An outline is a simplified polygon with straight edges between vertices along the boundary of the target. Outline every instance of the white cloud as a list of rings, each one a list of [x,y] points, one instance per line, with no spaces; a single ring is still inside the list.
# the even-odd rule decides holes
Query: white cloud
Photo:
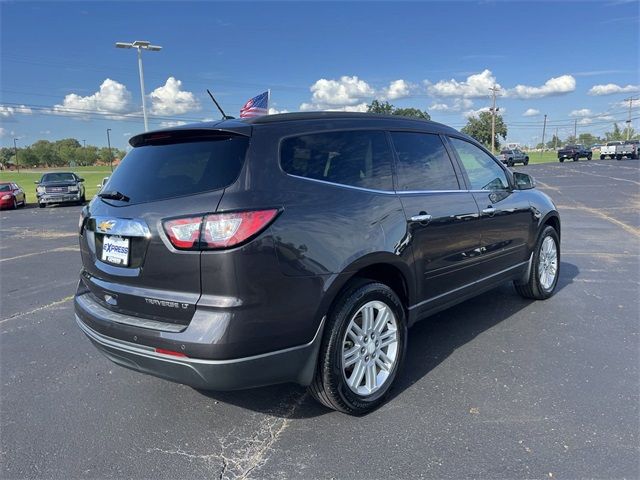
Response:
[[[583,109],[575,110],[571,111],[569,115],[572,117],[587,117],[592,115],[592,111],[590,109],[584,108]]]
[[[159,124],[161,128],[169,128],[184,125],[188,123],[184,121],[163,121]]]
[[[13,117],[16,114],[32,114],[32,109],[24,105],[16,106],[10,106],[0,105],[0,117],[7,118]]]
[[[561,76],[552,78],[548,80],[541,86],[537,86],[517,85],[513,88],[506,91],[505,96],[522,99],[538,98],[569,93],[575,90],[576,86],[576,82],[574,77],[570,75],[563,75]]]
[[[288,110],[285,109],[281,110],[275,109],[277,108],[270,107],[268,111],[269,116],[270,115],[282,113],[288,113]]]
[[[41,133],[39,134],[46,135],[50,135],[51,133],[51,131],[49,130],[44,130],[39,132]]]
[[[299,108],[300,111],[332,111],[355,112],[367,112],[367,108],[368,106],[367,102],[363,102],[355,105],[331,106],[319,104],[307,103],[302,103]]]
[[[380,98],[384,100],[394,100],[406,97],[410,95],[414,87],[408,82],[402,79],[398,79],[393,81],[386,87],[381,90],[379,94]]]
[[[640,91],[640,85],[631,85],[631,84],[624,86],[617,85],[617,84],[610,83],[606,84],[595,85],[590,89],[588,93],[589,95],[598,96],[608,95],[622,93],[634,93]]]
[[[441,103],[434,103],[428,107],[427,111],[453,112],[458,112],[466,109],[470,109],[473,105],[473,101],[465,98],[455,99],[453,104]]]
[[[0,137],[5,137],[7,135],[7,131],[2,127],[0,127]]]
[[[66,95],[62,104],[58,104],[53,107],[53,112],[62,115],[74,115],[83,116],[83,112],[92,113],[96,112],[101,113],[119,114],[122,115],[131,111],[131,93],[127,90],[126,86],[116,81],[106,78],[100,86],[98,91],[91,95],[83,97],[74,93]]]
[[[532,108],[528,108],[523,114],[523,116],[527,117],[536,116],[540,115],[540,111],[536,109]]]
[[[167,80],[164,86],[159,87],[152,91],[149,96],[152,104],[151,109],[151,113],[157,115],[178,115],[201,109],[200,105],[192,92],[182,90],[182,82],[171,76]]]
[[[590,118],[583,118],[577,122],[579,123],[577,124],[582,125],[588,125],[592,123],[592,119]]]
[[[490,111],[490,107],[483,107],[476,110],[473,110],[473,109],[463,112],[463,115],[465,118],[476,117],[482,112],[488,112]],[[502,115],[506,112],[506,108],[502,107],[499,107],[497,114],[501,116]]]
[[[494,86],[500,87],[495,78],[490,70],[486,69],[480,73],[468,76],[466,80],[459,82],[454,79],[448,80],[442,80],[434,84],[425,81],[428,93],[433,96],[438,97],[451,97],[478,98],[487,97],[491,93],[489,89]]]
[[[375,90],[366,82],[360,79],[356,76],[343,76],[338,80],[319,79],[310,88],[312,95],[312,103],[320,106],[331,107],[340,107],[348,105],[355,105],[361,102],[365,98],[371,97],[375,94]]]

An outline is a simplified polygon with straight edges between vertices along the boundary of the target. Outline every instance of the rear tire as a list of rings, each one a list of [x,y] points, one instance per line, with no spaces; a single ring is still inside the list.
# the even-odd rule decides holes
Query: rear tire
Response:
[[[624,156],[620,155],[616,155],[616,160],[622,160],[622,157]]]
[[[590,154],[588,155],[587,156],[587,160],[590,160],[588,161],[592,160],[592,155]]]
[[[564,158],[559,158],[559,162],[562,163],[564,162]]]
[[[550,226],[546,226],[541,233],[539,237],[534,250],[531,269],[527,283],[523,284],[514,283],[515,289],[522,297],[539,300],[547,299],[553,295],[558,281],[560,270],[560,242],[556,230]],[[552,246],[549,242],[553,242]]]
[[[605,155],[600,155],[600,160],[604,160],[605,159]]]
[[[38,203],[39,208],[45,208],[46,204],[39,202]]]
[[[507,166],[509,167],[513,167],[514,163],[512,159],[509,159],[507,162]]]
[[[579,160],[579,156],[577,155],[576,154],[573,158],[573,160],[574,162]]]
[[[329,313],[314,378],[309,388],[310,395],[329,408],[352,415],[360,415],[370,412],[381,404],[388,393],[400,369],[406,351],[407,327],[403,305],[394,290],[382,283],[361,279],[347,287]]]

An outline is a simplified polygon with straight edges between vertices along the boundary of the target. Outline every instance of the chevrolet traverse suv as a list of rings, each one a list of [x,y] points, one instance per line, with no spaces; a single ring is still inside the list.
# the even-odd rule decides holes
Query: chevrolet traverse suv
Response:
[[[109,359],[125,367],[202,389],[227,390],[290,382],[306,385],[317,400],[331,408],[351,414],[363,414],[381,403],[400,371],[412,323],[510,280],[526,298],[545,299],[552,295],[558,281],[560,261],[560,217],[551,199],[537,189],[531,176],[510,171],[477,142],[451,128],[429,121],[355,113],[295,113],[197,124],[138,135],[129,140],[133,148],[95,199],[83,209],[79,222],[82,269],[74,304],[78,326]]]

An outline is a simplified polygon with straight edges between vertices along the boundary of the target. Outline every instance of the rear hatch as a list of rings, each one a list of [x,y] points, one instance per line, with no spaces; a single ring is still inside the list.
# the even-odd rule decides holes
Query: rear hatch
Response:
[[[187,325],[191,319],[201,292],[200,269],[200,252],[175,248],[167,236],[163,223],[168,219],[216,212],[225,188],[236,180],[243,166],[249,141],[248,136],[232,132],[207,130],[179,130],[133,137],[132,144],[137,145],[122,161],[100,193],[82,213],[80,242],[83,265],[82,279],[93,299],[104,307],[116,312],[152,320]]]

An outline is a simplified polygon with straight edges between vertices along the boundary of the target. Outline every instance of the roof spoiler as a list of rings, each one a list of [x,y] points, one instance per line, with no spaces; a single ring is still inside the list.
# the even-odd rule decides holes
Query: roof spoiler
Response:
[[[167,130],[160,130],[151,132],[147,132],[131,137],[128,143],[133,147],[138,147],[148,145],[157,145],[195,141],[205,141],[209,139],[213,140],[231,136],[251,136],[251,127],[242,123],[241,126],[228,128],[182,128]]]

